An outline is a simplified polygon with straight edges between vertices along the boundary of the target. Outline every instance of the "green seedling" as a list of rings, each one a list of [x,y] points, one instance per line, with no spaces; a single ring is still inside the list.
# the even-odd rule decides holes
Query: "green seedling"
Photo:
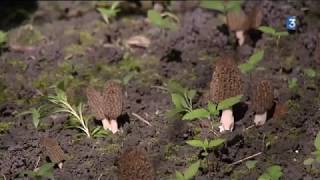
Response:
[[[202,154],[203,156],[207,156],[208,154],[208,149],[212,149],[217,147],[224,143],[225,141],[224,139],[218,138],[216,139],[210,140],[206,139],[202,141],[203,140],[190,140],[186,141],[186,143],[194,147],[199,147],[203,149],[205,151]]]
[[[224,110],[229,108],[240,101],[242,97],[242,95],[238,95],[230,98],[228,98],[222,101],[217,105],[210,102],[209,101],[207,109],[203,108],[200,108],[189,111],[181,118],[184,120],[191,120],[205,118],[216,117],[219,113],[220,110]]]
[[[267,26],[261,26],[257,29],[266,34],[272,35],[271,36],[276,38],[277,40],[276,42],[278,48],[279,42],[281,37],[286,36],[287,36],[290,34],[286,31],[279,32],[274,29],[274,28]]]
[[[170,117],[174,116],[178,114],[184,114],[193,110],[193,98],[195,97],[196,93],[196,91],[194,90],[190,90],[181,86],[180,84],[174,81],[170,81],[167,86],[167,88],[170,94],[171,94],[171,98],[174,105],[174,108],[170,110],[170,111],[167,115]]]
[[[311,78],[317,77],[315,76],[317,75],[315,70],[311,68],[307,68],[303,70],[305,75]]]
[[[244,3],[240,0],[232,0],[228,1],[222,0],[216,0],[212,1],[206,0],[202,0],[200,3],[200,7],[212,10],[216,10],[221,12],[226,13],[230,11],[239,10],[241,9],[241,4]]]
[[[311,165],[315,162],[320,162],[320,133],[319,131],[314,141],[314,145],[316,149],[313,153],[312,151],[312,155],[315,156],[315,159],[311,157],[305,160],[304,160],[303,164],[306,165]]]
[[[37,108],[31,108],[30,110],[24,111],[18,114],[17,113],[17,117],[24,116],[30,114],[31,114],[32,118],[32,122],[35,128],[37,129],[39,126],[41,122],[45,115],[42,110],[43,108],[43,106],[41,106]]]
[[[0,122],[0,134],[5,132],[9,130],[12,124],[13,123],[7,122]]]
[[[293,88],[297,87],[297,78],[290,78],[292,79],[288,79],[288,85],[289,89],[295,89]]]
[[[116,1],[114,2],[113,2],[110,8],[97,8],[97,9],[100,13],[106,23],[109,24],[110,22],[110,18],[114,17],[118,16],[117,15],[120,11],[119,7],[120,3],[120,1]]]
[[[56,88],[56,95],[54,96],[50,96],[48,97],[50,102],[57,105],[60,108],[55,112],[57,113],[62,112],[67,113],[78,122],[78,125],[76,127],[85,133],[87,137],[91,138],[91,134],[88,125],[88,119],[84,119],[83,116],[82,112],[83,110],[83,105],[81,102],[77,107],[77,108],[69,104],[67,97],[64,91],[60,90],[61,89]]]
[[[241,71],[241,72],[245,74],[252,71],[263,58],[264,56],[264,50],[258,50],[260,51],[256,51],[253,55],[250,56],[249,60],[245,63],[241,64],[238,66]]]
[[[249,171],[254,169],[255,168],[258,161],[256,160],[249,160],[245,162],[245,165]]]
[[[283,175],[281,167],[277,165],[274,165],[270,167],[266,169],[266,171],[257,179],[260,180],[279,180]]]
[[[0,30],[0,48],[5,42],[6,44],[7,38],[7,33],[5,33],[5,32]]]
[[[148,20],[153,24],[161,28],[166,29],[176,30],[177,29],[177,25],[179,22],[179,21],[178,17],[171,13],[167,12],[161,14],[157,11],[155,10],[148,10],[147,17],[148,15]]]
[[[200,166],[200,162],[198,159],[198,161],[190,165],[191,166],[187,168],[187,169],[182,172],[176,171],[176,180],[191,180],[197,173]]]
[[[37,168],[32,171],[25,171],[19,174],[20,177],[22,177],[26,176],[34,178],[38,180],[45,179],[43,178],[48,178],[52,180],[54,180],[53,171],[55,163],[46,163],[41,166],[42,167]]]

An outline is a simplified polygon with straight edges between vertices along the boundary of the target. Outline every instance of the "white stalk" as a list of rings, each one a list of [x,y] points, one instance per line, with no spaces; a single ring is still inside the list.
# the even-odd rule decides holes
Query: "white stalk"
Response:
[[[59,170],[60,169],[62,169],[63,165],[63,163],[62,162],[58,163]]]
[[[244,31],[243,30],[240,30],[235,32],[236,34],[236,36],[238,40],[239,46],[242,46],[243,45],[245,40]]]
[[[234,120],[233,113],[231,109],[226,109],[224,110],[223,110],[220,122],[221,124],[222,125],[218,128],[220,128],[220,132],[226,131],[227,130],[232,131],[234,127]]]
[[[102,120],[103,128],[106,130],[110,130],[111,132],[112,127],[109,120],[105,119]]]
[[[117,120],[113,120],[113,118],[110,123],[111,125],[111,130],[114,135],[117,131],[118,133],[118,125]]]
[[[256,126],[260,126],[264,124],[265,124],[267,117],[267,112],[265,112],[261,114],[255,114],[254,118],[254,122]]]

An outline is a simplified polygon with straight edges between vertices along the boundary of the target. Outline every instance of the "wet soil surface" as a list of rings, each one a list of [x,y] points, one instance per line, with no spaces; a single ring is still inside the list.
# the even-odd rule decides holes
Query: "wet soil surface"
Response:
[[[139,147],[145,150],[154,167],[157,179],[173,179],[176,170],[182,171],[200,157],[200,149],[189,146],[184,142],[197,136],[216,137],[207,127],[200,128],[199,121],[189,122],[166,117],[165,113],[172,108],[171,96],[164,88],[168,80],[179,80],[185,87],[196,89],[195,107],[199,106],[207,94],[216,56],[234,52],[242,64],[258,49],[263,49],[266,55],[254,71],[244,77],[247,84],[244,101],[235,107],[236,124],[234,132],[221,135],[227,140],[223,146],[209,153],[207,167],[202,167],[196,176],[196,180],[215,179],[257,179],[269,166],[278,165],[282,167],[283,179],[320,179],[320,170],[313,166],[306,166],[302,163],[315,151],[313,142],[319,130],[320,116],[319,106],[320,100],[319,92],[320,78],[319,74],[320,58],[316,51],[320,51],[320,41],[318,33],[320,29],[319,14],[316,7],[320,8],[320,3],[316,1],[285,1],[275,2],[266,0],[261,2],[263,13],[263,24],[281,30],[285,29],[284,23],[287,15],[297,15],[299,22],[296,32],[280,39],[280,43],[276,47],[275,40],[264,34],[259,34],[256,43],[249,42],[241,47],[236,47],[233,37],[219,21],[217,12],[192,6],[182,10],[180,2],[176,3],[173,12],[181,19],[178,31],[165,30],[154,26],[147,21],[145,12],[134,14],[123,14],[107,25],[96,10],[94,2],[38,2],[38,8],[25,23],[40,32],[37,43],[18,49],[14,40],[0,50],[0,87],[0,122],[10,126],[0,131],[0,179],[28,179],[28,177],[18,177],[23,170],[30,170],[49,161],[42,152],[39,143],[41,137],[55,137],[64,151],[70,158],[64,164],[62,169],[54,168],[55,179],[118,179],[118,156],[127,149],[133,147]],[[68,116],[64,114],[49,114],[42,118],[41,126],[37,129],[33,126],[31,116],[15,116],[20,112],[49,103],[45,98],[53,92],[52,85],[63,84],[71,103],[86,102],[85,90],[87,86],[91,85],[101,89],[105,81],[112,79],[122,79],[133,71],[134,75],[126,86],[127,97],[122,117],[125,122],[122,127],[123,132],[101,138],[90,139],[79,136],[79,130],[67,128]],[[250,92],[253,82],[262,78],[271,80],[275,90],[275,103],[267,123],[261,127],[252,127],[254,114],[250,107]],[[151,40],[151,45],[147,48],[127,47],[124,42],[135,35],[143,35]],[[260,152],[263,152],[251,160],[257,160],[256,168],[249,171],[243,162],[234,165],[230,164]],[[26,26],[21,25],[9,31],[12,37],[18,36],[18,30]],[[245,10],[252,8],[257,2],[247,1],[242,5]],[[288,80],[297,79],[296,88],[288,88]],[[151,127],[131,114],[136,113],[149,122]],[[316,76],[308,76],[305,70],[310,68],[316,71]],[[101,122],[91,120],[89,125],[96,126]],[[85,113],[90,114],[87,107]]]

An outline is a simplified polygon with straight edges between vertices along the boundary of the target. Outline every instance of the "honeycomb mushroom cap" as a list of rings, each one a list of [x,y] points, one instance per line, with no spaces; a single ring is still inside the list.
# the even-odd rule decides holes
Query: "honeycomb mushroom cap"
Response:
[[[104,113],[107,118],[112,119],[116,119],[120,114],[121,116],[123,105],[124,97],[123,88],[121,84],[115,81],[108,81],[105,85],[104,91],[103,94],[103,99],[105,104],[104,109]]]
[[[86,91],[87,99],[90,111],[94,114],[97,119],[101,120],[105,118],[104,111],[104,104],[102,95],[97,91],[93,88],[92,87],[88,87]]]
[[[67,157],[66,155],[61,148],[58,143],[56,139],[47,137],[44,137],[40,139],[40,146],[42,146],[44,150],[46,155],[49,156],[50,160],[55,163],[57,163],[62,162],[62,161],[67,159]]]
[[[227,22],[228,26],[231,31],[237,31],[241,30],[245,31],[249,29],[250,27],[250,21],[249,17],[245,14],[243,10],[238,10],[240,11],[229,11],[227,14]]]
[[[257,114],[261,114],[272,108],[274,96],[273,92],[273,88],[271,82],[267,80],[263,80],[255,84],[253,92],[252,103],[252,105],[253,111],[257,113]]]
[[[154,180],[155,176],[154,169],[152,164],[147,157],[144,151],[134,148],[135,149],[130,149],[124,152],[120,157],[118,162],[119,172],[119,179],[124,180]]]
[[[239,95],[243,93],[243,82],[241,77],[241,73],[239,69],[233,60],[229,57],[225,57],[218,60],[215,66],[215,67],[214,71],[212,75],[212,79],[210,83],[210,90],[209,94],[210,100],[217,103],[228,98],[233,97]]]

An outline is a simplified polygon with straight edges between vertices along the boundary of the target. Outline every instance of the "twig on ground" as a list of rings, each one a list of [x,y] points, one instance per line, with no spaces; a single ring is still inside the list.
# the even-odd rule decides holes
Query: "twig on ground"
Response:
[[[151,88],[158,89],[166,91],[167,91],[169,90],[165,87],[161,86],[151,86]]]
[[[255,157],[261,154],[262,154],[262,152],[258,152],[260,153],[257,153],[242,159],[235,162],[230,165],[235,165],[247,160]]]
[[[152,124],[150,123],[146,120],[137,114],[136,113],[132,113],[133,117],[134,116],[139,120],[143,122],[152,127]]]
[[[38,167],[41,157],[42,156],[39,156],[35,165],[34,169],[36,169]]]

